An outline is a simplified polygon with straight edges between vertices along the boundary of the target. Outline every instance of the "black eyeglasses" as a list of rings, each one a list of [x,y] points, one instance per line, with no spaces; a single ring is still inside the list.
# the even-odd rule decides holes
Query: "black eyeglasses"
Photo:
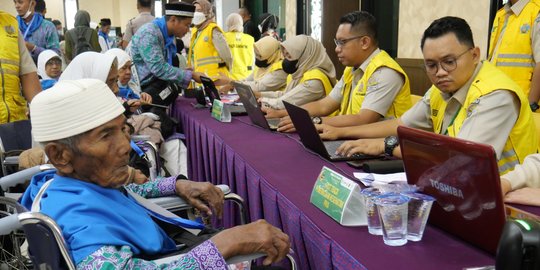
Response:
[[[59,59],[53,58],[46,62],[46,65],[61,65],[62,63],[63,62]]]
[[[441,68],[447,72],[451,72],[455,70],[457,67],[457,60],[466,53],[472,49],[474,48],[470,48],[468,49],[462,53],[454,57],[449,57],[439,62],[425,62],[425,68],[426,72],[432,75],[434,75],[438,72],[439,68],[439,64]]]
[[[364,37],[366,35],[360,35],[362,36],[357,36],[345,39],[334,39],[335,45],[338,47],[342,47],[347,43],[350,41]]]

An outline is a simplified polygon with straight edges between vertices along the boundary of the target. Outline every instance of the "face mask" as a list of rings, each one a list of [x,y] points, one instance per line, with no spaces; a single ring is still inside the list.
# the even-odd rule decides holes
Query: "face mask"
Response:
[[[291,61],[286,59],[283,59],[282,63],[282,67],[283,71],[289,74],[292,74],[296,72],[298,68],[297,65],[299,60],[295,60]]]
[[[256,59],[255,61],[255,65],[260,68],[265,68],[269,66],[270,65],[267,60],[262,60]]]
[[[63,36],[63,31],[61,30],[57,30],[57,32],[59,36]]]
[[[30,6],[28,10],[24,15],[25,16],[22,16],[23,19],[27,19],[32,13]]]
[[[192,24],[196,26],[198,26],[202,24],[206,19],[205,14],[201,12],[195,12],[192,20]]]

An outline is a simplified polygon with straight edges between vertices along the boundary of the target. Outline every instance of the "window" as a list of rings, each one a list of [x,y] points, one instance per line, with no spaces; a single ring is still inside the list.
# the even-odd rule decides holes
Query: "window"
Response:
[[[156,1],[155,0],[154,7],[154,13],[156,18],[162,17],[163,16],[162,5],[162,1],[158,1],[160,0]]]

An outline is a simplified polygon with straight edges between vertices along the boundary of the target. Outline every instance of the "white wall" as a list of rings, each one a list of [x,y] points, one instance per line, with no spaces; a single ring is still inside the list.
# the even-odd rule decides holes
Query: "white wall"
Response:
[[[486,56],[489,33],[489,16],[490,0],[455,0],[451,1],[443,0],[401,0],[399,12],[398,58],[422,58],[422,54],[420,48],[420,43],[423,32],[433,20],[445,16],[456,16],[465,19],[471,27],[473,34],[475,45],[479,47],[483,56]]]
[[[225,32],[226,30],[225,22],[227,17],[227,16],[238,11],[239,7],[239,1],[237,0],[217,0],[215,1],[216,9],[216,22]]]

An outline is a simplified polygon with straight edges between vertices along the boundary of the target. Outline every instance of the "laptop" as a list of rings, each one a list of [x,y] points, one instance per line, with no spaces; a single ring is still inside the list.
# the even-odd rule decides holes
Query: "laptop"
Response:
[[[250,119],[252,123],[260,127],[270,130],[276,130],[278,126],[280,119],[278,118],[267,119],[262,111],[258,102],[250,86],[248,85],[237,82],[232,82],[240,98],[240,100],[244,106]]]
[[[408,183],[419,186],[420,192],[433,196],[436,200],[432,207],[429,219],[430,223],[474,245],[495,255],[506,218],[495,151],[491,146],[415,129],[399,126],[398,133],[403,160]]]
[[[221,100],[219,92],[216,87],[214,83],[210,78],[203,76],[201,76],[201,81],[203,85],[203,89],[205,94],[209,99],[210,101],[210,105],[213,104],[214,99]],[[245,115],[247,114],[246,110],[243,105],[230,105],[229,107],[230,109],[231,115]]]
[[[308,112],[304,109],[284,101],[283,102],[290,118],[304,146],[331,161],[341,161],[360,160],[380,158],[384,156],[375,156],[360,154],[356,154],[349,157],[345,156],[337,155],[335,153],[338,147],[347,140],[326,141],[322,141],[311,119]]]

